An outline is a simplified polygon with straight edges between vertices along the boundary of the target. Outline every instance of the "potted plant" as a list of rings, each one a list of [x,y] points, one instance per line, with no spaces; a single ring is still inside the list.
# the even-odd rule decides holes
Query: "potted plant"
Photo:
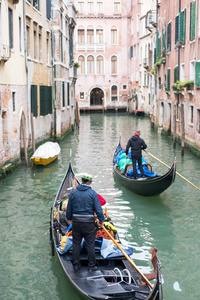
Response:
[[[75,62],[74,65],[75,68],[79,68],[80,66],[79,62]]]

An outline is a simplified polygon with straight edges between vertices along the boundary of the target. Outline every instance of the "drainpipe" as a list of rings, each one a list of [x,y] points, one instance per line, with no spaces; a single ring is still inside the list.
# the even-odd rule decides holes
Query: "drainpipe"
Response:
[[[55,57],[54,52],[55,54],[54,43],[54,20],[53,9],[53,5],[51,5],[52,20],[52,24],[51,41],[52,58],[52,92],[54,112],[53,124],[54,136],[54,140],[56,140],[56,107],[55,84],[55,66],[54,61]]]

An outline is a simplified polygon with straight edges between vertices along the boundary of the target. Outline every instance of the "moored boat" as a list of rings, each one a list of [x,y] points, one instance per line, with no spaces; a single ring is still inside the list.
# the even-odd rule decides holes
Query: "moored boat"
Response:
[[[112,223],[106,214],[107,219],[104,225],[108,227],[101,236],[103,228],[97,228],[95,255],[98,268],[96,271],[89,272],[87,264],[87,253],[83,247],[80,255],[81,269],[79,272],[75,272],[72,263],[72,251],[70,245],[70,231],[68,225],[63,222],[65,211],[63,211],[64,204],[66,203],[71,190],[77,186],[77,181],[72,169],[71,164],[69,164],[68,170],[63,180],[59,189],[51,212],[50,231],[50,236],[52,248],[52,253],[56,252],[59,261],[66,275],[66,277],[78,294],[81,299],[102,299],[123,300],[127,299],[144,300],[148,300],[152,299],[157,300],[163,300],[161,278],[160,264],[156,256],[152,257],[152,263],[154,259],[154,275],[155,281],[153,285],[145,283],[141,274],[127,258],[128,254],[124,255],[121,251],[109,253],[106,257],[103,254],[102,247],[98,247],[104,243],[110,245],[113,243],[107,238],[112,234],[114,241],[119,240],[116,230],[113,230]],[[128,253],[129,247],[121,245],[121,248]],[[61,245],[63,240],[65,240],[65,245]],[[152,278],[147,275],[150,281]],[[109,232],[107,236],[105,232]],[[106,252],[108,252],[108,248],[106,248]],[[67,242],[68,244],[66,249]]]
[[[133,192],[140,195],[145,196],[151,196],[158,195],[165,191],[174,182],[176,174],[176,161],[175,159],[170,169],[163,175],[153,174],[156,176],[148,176],[148,173],[154,173],[148,171],[146,176],[144,178],[135,179],[134,180],[133,175],[127,176],[127,172],[122,172],[119,167],[117,160],[117,157],[122,150],[123,152],[123,149],[120,143],[120,141],[115,151],[113,158],[113,167],[114,175],[119,182],[124,186]],[[131,167],[130,165],[127,167]]]
[[[31,160],[37,165],[47,165],[51,163],[55,160],[56,160],[60,152],[60,147],[57,142],[46,142],[37,148],[37,149],[31,157]]]

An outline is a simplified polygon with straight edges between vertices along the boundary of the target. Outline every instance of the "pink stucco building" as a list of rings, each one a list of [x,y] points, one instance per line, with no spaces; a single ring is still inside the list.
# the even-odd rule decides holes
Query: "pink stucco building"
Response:
[[[130,70],[131,66],[130,53],[130,48],[131,38],[130,34],[131,28],[131,1],[121,0],[111,0],[107,1],[101,0],[97,1],[75,0],[74,3],[78,11],[77,18],[77,23],[75,37],[75,62],[78,62],[80,66],[78,69],[78,79],[76,87],[76,97],[79,103],[80,110],[94,109],[107,110],[111,109],[118,110],[127,110],[128,106],[128,100],[131,95],[131,85]]]

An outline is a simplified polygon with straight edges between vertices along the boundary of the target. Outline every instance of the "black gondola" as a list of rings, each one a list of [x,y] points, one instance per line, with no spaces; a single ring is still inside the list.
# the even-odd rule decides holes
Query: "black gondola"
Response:
[[[137,194],[144,196],[152,196],[161,194],[164,191],[174,182],[176,173],[176,161],[175,159],[172,165],[172,166],[168,171],[168,172],[163,175],[159,175],[155,177],[147,177],[139,179],[134,179],[133,177],[122,174],[119,168],[116,160],[117,156],[122,149],[120,142],[119,143],[115,151],[113,158],[113,168],[115,177],[119,180],[120,183],[128,189]]]
[[[98,267],[98,271],[88,272],[87,261],[87,253],[81,253],[80,261],[82,266],[80,272],[75,272],[72,263],[72,253],[60,254],[56,246],[60,241],[62,233],[59,224],[59,218],[62,200],[67,198],[71,190],[75,187],[76,179],[72,169],[71,164],[69,164],[69,168],[59,189],[51,212],[50,231],[50,236],[52,248],[52,255],[54,255],[54,248],[60,263],[65,273],[67,278],[81,299],[97,299],[128,300],[137,300],[141,299],[150,300],[163,300],[161,280],[160,262],[157,259],[156,267],[154,263],[154,271],[157,272],[154,285],[145,285],[140,282],[141,277],[137,270],[132,265],[125,256],[106,259],[101,256],[100,253],[96,253],[96,262]]]

